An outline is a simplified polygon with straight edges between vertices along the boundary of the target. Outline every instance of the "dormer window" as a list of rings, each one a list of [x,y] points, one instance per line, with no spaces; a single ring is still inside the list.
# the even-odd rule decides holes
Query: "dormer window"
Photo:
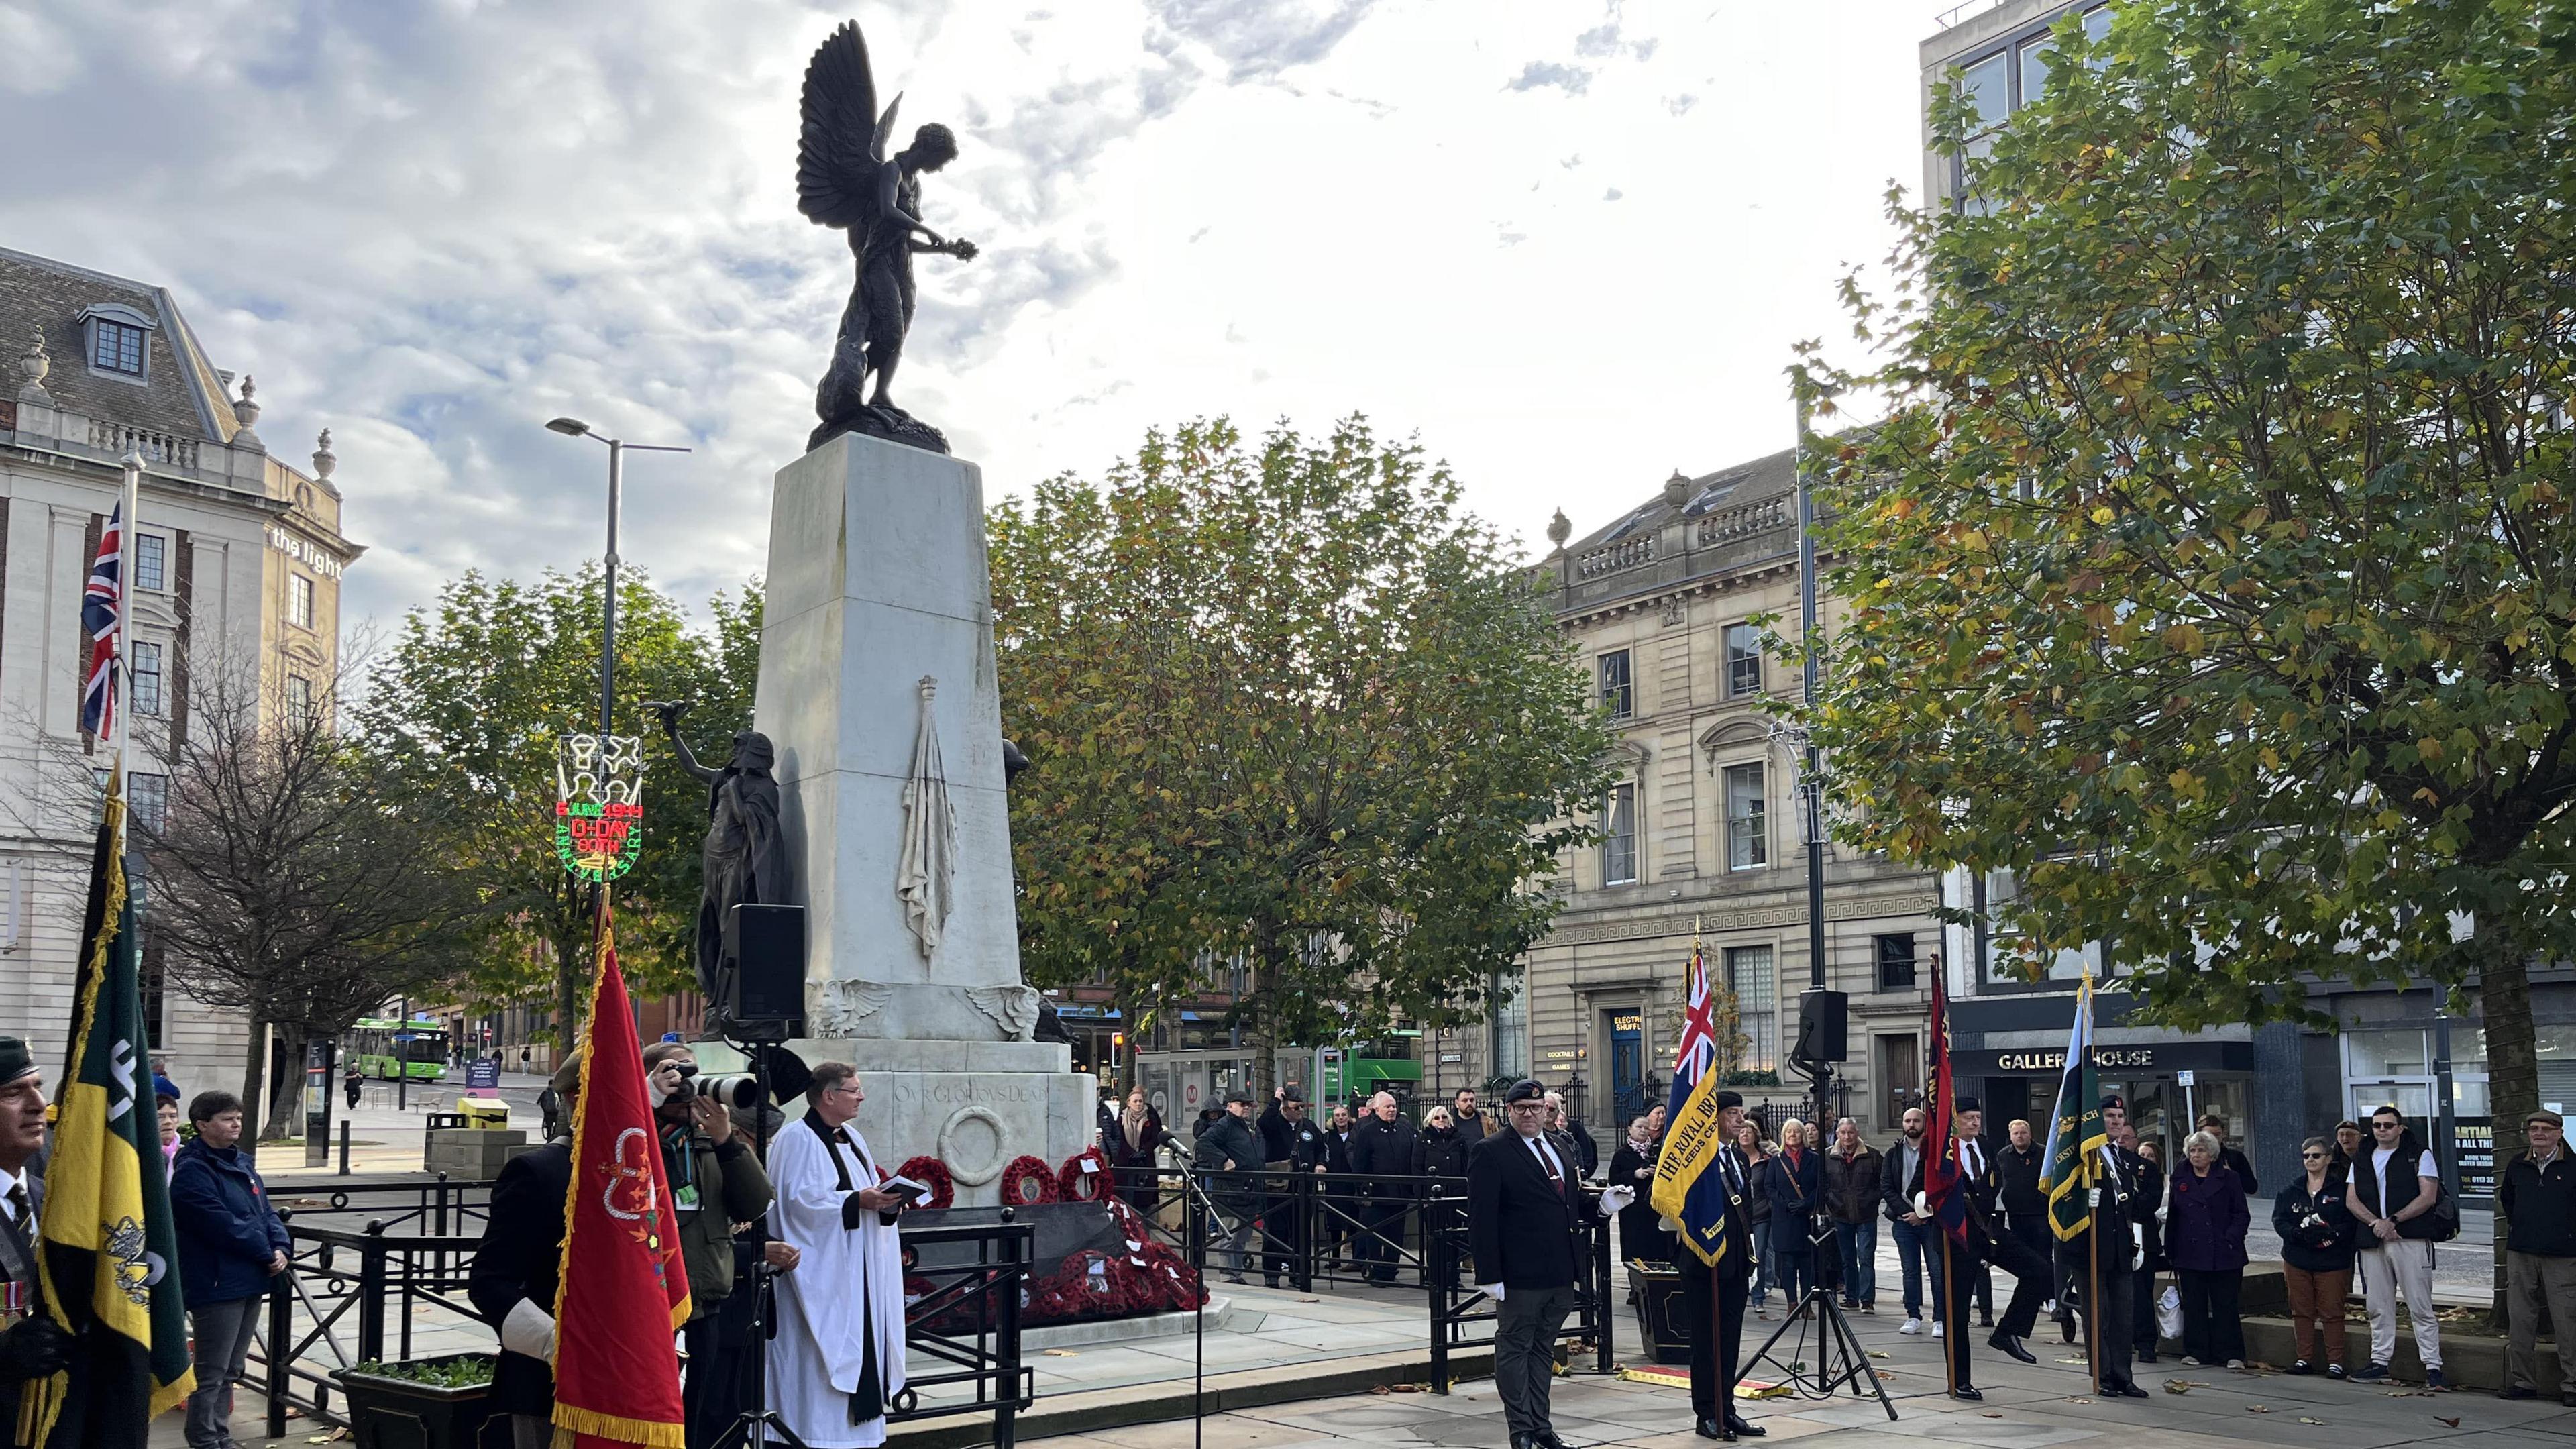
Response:
[[[150,355],[149,334],[157,325],[151,318],[133,308],[119,304],[101,303],[85,308],[80,319],[85,331],[87,360],[92,373],[139,383],[146,380]]]
[[[144,332],[141,328],[102,319],[93,323],[94,332],[92,358],[93,364],[102,369],[139,377],[143,374]]]

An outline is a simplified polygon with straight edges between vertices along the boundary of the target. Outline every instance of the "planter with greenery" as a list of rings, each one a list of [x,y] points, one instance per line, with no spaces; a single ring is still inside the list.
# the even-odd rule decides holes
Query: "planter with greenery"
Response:
[[[333,1372],[346,1394],[355,1449],[474,1449],[488,1414],[495,1361],[491,1354],[463,1353],[405,1362],[365,1362]]]

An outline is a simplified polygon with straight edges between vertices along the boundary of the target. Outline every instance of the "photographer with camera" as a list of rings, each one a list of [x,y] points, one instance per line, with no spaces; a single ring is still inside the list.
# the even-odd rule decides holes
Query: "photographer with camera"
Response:
[[[718,1314],[734,1286],[736,1270],[732,1224],[759,1220],[772,1202],[772,1186],[757,1156],[735,1131],[728,1107],[743,1095],[739,1077],[701,1077],[693,1051],[683,1043],[657,1041],[642,1052],[648,1083],[661,1100],[655,1115],[692,1299],[692,1316],[682,1332],[689,1368],[683,1387],[687,1443],[694,1449],[716,1442],[737,1409],[732,1396],[716,1384]]]

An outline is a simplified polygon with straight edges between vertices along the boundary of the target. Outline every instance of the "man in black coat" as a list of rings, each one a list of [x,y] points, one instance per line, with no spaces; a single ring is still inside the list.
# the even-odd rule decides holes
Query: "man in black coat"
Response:
[[[1369,1199],[1365,1212],[1367,1229],[1361,1236],[1361,1256],[1372,1282],[1394,1284],[1401,1245],[1407,1238],[1406,1219],[1410,1204],[1416,1133],[1411,1122],[1399,1116],[1393,1094],[1381,1090],[1370,1099],[1370,1115],[1355,1126],[1350,1149],[1353,1170],[1366,1180]]]
[[[1258,1174],[1265,1163],[1259,1136],[1252,1126],[1252,1099],[1248,1093],[1238,1090],[1228,1093],[1223,1114],[1210,1124],[1194,1148],[1194,1164],[1201,1172],[1250,1175],[1219,1177],[1209,1184],[1209,1197],[1229,1222],[1219,1223],[1226,1265],[1225,1281],[1239,1285],[1245,1283],[1244,1275],[1263,1203]]]
[[[2045,1259],[2056,1255],[2056,1239],[2048,1217],[2048,1206],[2040,1185],[2046,1166],[2046,1145],[2035,1138],[2032,1123],[2018,1118],[2008,1125],[2009,1145],[1995,1154],[1995,1164],[2001,1187],[1999,1200],[2009,1231],[2027,1247]],[[2055,1316],[2067,1343],[2074,1342],[2073,1318],[2063,1292],[2056,1294]],[[1991,1312],[1989,1296],[1986,1311]]]
[[[1511,1449],[1566,1449],[1550,1423],[1549,1404],[1556,1340],[1576,1303],[1586,1254],[1581,1241],[1582,1224],[1596,1209],[1585,1201],[1577,1165],[1543,1130],[1548,1110],[1541,1087],[1523,1080],[1504,1094],[1508,1130],[1493,1131],[1470,1150],[1468,1158],[1468,1235],[1480,1291],[1496,1302],[1495,1375],[1509,1429]]]
[[[2132,1380],[2135,1267],[2141,1258],[2139,1224],[2152,1221],[2157,1199],[2145,1191],[2150,1167],[2141,1158],[2113,1140],[2096,1150],[2102,1177],[2091,1198],[2092,1225],[2058,1246],[2057,1257],[2067,1294],[2073,1297],[2085,1317],[2087,1334],[2103,1397],[2149,1398]],[[2113,1094],[2100,1103],[2107,1138],[2125,1123],[2125,1101]],[[2099,1302],[2086,1302],[2086,1296],[2098,1292]]]
[[[1279,1287],[1281,1274],[1290,1273],[1302,1291],[1308,1275],[1303,1266],[1307,1250],[1308,1215],[1295,1177],[1310,1174],[1323,1159],[1323,1130],[1309,1120],[1303,1089],[1293,1084],[1275,1089],[1273,1102],[1259,1121],[1268,1170],[1264,1270],[1266,1287]]]
[[[1312,1170],[1327,1178],[1317,1205],[1318,1219],[1314,1225],[1319,1255],[1338,1255],[1355,1232],[1359,1206],[1352,1176],[1351,1149],[1357,1126],[1350,1107],[1336,1105],[1320,1132],[1319,1159]]]
[[[1684,1311],[1691,1333],[1690,1387],[1697,1434],[1714,1440],[1766,1436],[1767,1430],[1742,1418],[1732,1392],[1739,1375],[1743,1313],[1759,1251],[1749,1215],[1753,1186],[1750,1166],[1739,1154],[1734,1143],[1745,1116],[1741,1094],[1720,1090],[1714,1097],[1721,1143],[1716,1160],[1707,1170],[1720,1173],[1727,1202],[1720,1229],[1724,1248],[1714,1268],[1701,1259],[1695,1246],[1685,1241],[1675,1256],[1684,1290]]]
[[[515,1449],[549,1449],[553,1439],[555,1311],[572,1164],[570,1139],[561,1137],[506,1163],[493,1185],[485,1231],[469,1272],[467,1295],[479,1314],[498,1331],[502,1348],[494,1370],[492,1408],[510,1415]],[[549,1085],[560,1101],[568,1131],[580,1088],[580,1059],[577,1055],[556,1072]]]
[[[1959,1187],[1966,1218],[1966,1243],[1935,1241],[1932,1251],[1949,1254],[1944,1283],[1946,1342],[1952,1397],[1981,1402],[1983,1395],[1973,1386],[1967,1328],[1975,1278],[1985,1265],[1999,1266],[2016,1277],[2015,1288],[2001,1321],[1987,1340],[1990,1346],[2021,1362],[2035,1364],[2039,1360],[2022,1343],[2034,1326],[2040,1304],[2047,1298],[2052,1282],[2051,1264],[2022,1244],[2003,1224],[1999,1208],[2000,1179],[1980,1140],[1982,1116],[1978,1099],[1958,1096],[1953,1104],[1953,1139],[1946,1149],[1960,1171]],[[1926,1154],[1916,1167],[1908,1197],[1923,1193]],[[1939,1238],[1947,1239],[1946,1231],[1935,1228]]]

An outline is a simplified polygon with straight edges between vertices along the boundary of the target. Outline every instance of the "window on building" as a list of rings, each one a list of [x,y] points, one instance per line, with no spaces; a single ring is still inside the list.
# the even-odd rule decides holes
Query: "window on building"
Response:
[[[1778,1003],[1774,979],[1774,951],[1770,945],[1728,947],[1724,953],[1728,987],[1735,998],[1740,1029],[1747,1039],[1741,1068],[1754,1071],[1774,1070],[1778,1048]]]
[[[168,797],[168,775],[138,772],[130,779],[129,800],[135,821],[148,831],[158,832],[165,826]]]
[[[290,574],[288,580],[288,621],[297,626],[309,628],[313,626],[313,582],[311,578],[300,574]]]
[[[134,584],[138,590],[159,592],[166,589],[166,539],[158,534],[140,533],[135,536],[135,555]]]
[[[1492,1061],[1494,1075],[1525,1076],[1531,1071],[1529,1040],[1528,989],[1525,977],[1521,983],[1510,984],[1510,996],[1496,1011],[1492,1020]]]
[[[131,644],[131,706],[139,717],[160,717],[164,712],[163,669],[163,647],[159,642],[135,641]]]
[[[1623,782],[1612,787],[1607,804],[1605,830],[1602,846],[1603,884],[1610,885],[1633,883],[1638,877],[1636,802],[1636,783]]]
[[[1725,630],[1725,680],[1727,697],[1738,698],[1759,694],[1763,690],[1760,630],[1750,623],[1735,623]]]
[[[1725,767],[1723,777],[1727,861],[1730,871],[1767,866],[1767,817],[1764,787],[1764,766],[1759,762]]]
[[[313,707],[310,680],[300,676],[289,676],[286,681],[286,702],[288,723],[294,728],[301,729],[312,723]]]
[[[98,369],[139,377],[144,374],[145,334],[143,329],[101,317],[92,319],[93,334],[92,363]]]
[[[1629,650],[1603,652],[1598,661],[1601,700],[1613,719],[1628,719],[1633,713],[1633,696]]]
[[[1877,990],[1884,992],[1912,990],[1916,982],[1915,937],[1910,933],[1881,934],[1874,937]]]

